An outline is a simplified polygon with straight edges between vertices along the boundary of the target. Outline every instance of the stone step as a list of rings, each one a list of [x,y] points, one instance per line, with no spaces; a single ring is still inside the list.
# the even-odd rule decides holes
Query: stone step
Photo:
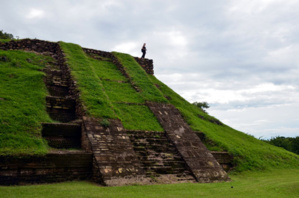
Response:
[[[64,122],[68,122],[72,121],[76,119],[76,102],[74,99],[62,97],[51,96],[47,96],[46,99],[46,101],[47,111],[52,119],[57,121]]]
[[[128,133],[131,141],[133,145],[134,150],[136,153],[142,165],[141,166],[145,171],[147,177],[157,177],[155,176],[164,177],[170,177],[174,179],[173,181],[177,180],[177,175],[188,175],[189,179],[191,178],[192,182],[194,179],[190,172],[186,168],[186,164],[177,152],[173,144],[169,142],[164,132],[140,132],[142,131],[136,132],[133,131]]]
[[[172,169],[168,167],[163,167],[165,168],[153,168],[145,169],[146,171],[146,173],[157,174],[161,175],[162,174],[180,174],[184,173],[184,169]],[[189,172],[188,174],[190,174]]]
[[[53,70],[48,68],[44,70],[46,74],[45,83],[51,96],[67,96],[69,93],[69,88],[71,84],[71,80],[68,74],[67,73],[61,70]]]
[[[69,95],[69,87],[57,85],[47,85],[47,88],[51,96],[64,97]]]
[[[69,75],[64,71],[60,70],[56,70],[46,69],[45,72],[47,74],[45,79],[45,83],[48,85],[54,85],[58,86],[69,87],[71,83],[71,80]]]
[[[42,123],[42,137],[46,139],[48,142],[49,146],[53,147],[54,148],[66,148],[64,149],[73,148],[81,148],[81,125],[79,124],[59,123]]]

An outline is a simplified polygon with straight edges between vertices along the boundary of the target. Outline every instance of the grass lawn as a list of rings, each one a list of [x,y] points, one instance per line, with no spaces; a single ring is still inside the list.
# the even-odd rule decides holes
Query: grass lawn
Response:
[[[241,174],[235,175],[231,175],[232,182],[203,184],[198,183],[186,184],[170,184],[158,185],[136,186],[108,187],[101,187],[96,184],[82,181],[59,183],[54,184],[38,185],[24,186],[0,187],[0,198],[15,198],[52,198],[61,197],[66,198],[81,197],[96,198],[103,197],[107,198],[111,197],[126,198],[154,197],[173,198],[186,198],[203,197],[207,198],[211,197],[228,198],[242,197],[243,198],[285,198],[295,198],[299,197],[299,182],[298,177],[299,173],[299,169],[279,169],[265,172],[244,172]]]

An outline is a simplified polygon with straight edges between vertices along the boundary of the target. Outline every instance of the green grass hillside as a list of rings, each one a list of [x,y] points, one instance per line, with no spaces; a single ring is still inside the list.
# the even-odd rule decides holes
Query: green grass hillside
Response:
[[[17,154],[43,154],[47,152],[47,144],[41,139],[41,122],[52,122],[46,111],[46,103],[45,98],[47,94],[47,90],[43,81],[44,73],[41,71],[49,60],[52,58],[22,51],[6,51],[0,50],[0,155]]]
[[[225,150],[234,155],[237,171],[254,170],[265,170],[275,168],[299,168],[299,156],[261,141],[251,136],[233,129],[191,104],[153,76],[146,73],[137,63],[131,55],[113,52],[114,56],[121,62],[131,80],[127,79],[109,59],[102,57],[95,59],[85,53],[79,45],[59,42],[66,56],[67,63],[70,67],[72,75],[77,82],[83,104],[86,109],[88,115],[99,118],[112,119],[120,119],[127,130],[164,131],[153,114],[144,103],[148,101],[173,104],[181,113],[186,121],[194,131],[200,131],[205,133],[208,139],[207,145],[210,150]],[[40,137],[41,122],[52,122],[46,113],[45,100],[47,93],[43,80],[44,74],[41,70],[46,63],[47,57],[20,51],[0,51],[0,57],[7,57],[7,61],[0,61],[0,154],[15,154],[24,153],[31,154],[47,152],[47,146]],[[139,93],[135,90],[131,83],[138,87]]]
[[[140,92],[134,91],[130,85],[125,83],[117,83],[115,80],[125,81],[122,75],[118,73],[119,77],[113,75],[110,79],[109,73],[99,66],[106,61],[93,60],[88,57],[79,46],[72,44],[63,44],[63,48],[67,53],[66,48],[72,49],[76,48],[80,54],[88,59],[89,64],[93,65],[93,69],[88,69],[98,76],[97,79],[100,79],[102,88],[111,104],[117,117],[121,119],[126,129],[141,130],[157,130],[159,125],[149,112],[146,106],[134,105],[135,104],[141,104],[145,101],[149,101],[167,103],[169,102],[179,109],[185,119],[194,131],[200,131],[205,133],[209,143],[207,146],[212,150],[224,150],[229,152],[235,156],[236,171],[253,170],[262,170],[274,168],[286,168],[299,167],[299,157],[295,154],[261,141],[251,136],[233,129],[223,124],[215,118],[209,115],[197,107],[191,104],[153,76],[146,73],[130,55],[121,53],[113,52],[114,54],[124,67],[131,80],[140,90]],[[121,102],[128,102],[135,103],[130,105]],[[87,60],[82,65],[79,67],[85,67]],[[70,52],[67,57],[74,57]],[[151,128],[152,124],[157,124],[157,126]],[[72,62],[68,64],[72,66]],[[78,80],[79,86],[81,82]],[[160,127],[159,131],[163,130]]]

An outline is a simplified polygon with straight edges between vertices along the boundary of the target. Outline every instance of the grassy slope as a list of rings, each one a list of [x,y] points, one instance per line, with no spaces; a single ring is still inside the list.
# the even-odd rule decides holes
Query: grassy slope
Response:
[[[234,155],[236,164],[238,164],[237,169],[238,171],[276,168],[289,167],[299,167],[299,159],[298,155],[288,152],[283,149],[279,148],[263,142],[253,137],[233,129],[225,125],[221,125],[215,124],[216,119],[188,102],[168,87],[153,76],[146,73],[130,55],[114,52],[114,54],[124,66],[127,72],[132,79],[133,82],[142,90],[141,93],[145,100],[160,102],[166,102],[165,97],[170,98],[169,102],[178,108],[192,129],[196,131],[201,131],[205,133],[208,139],[212,141],[216,145],[216,149],[219,150],[219,149],[228,151]]]
[[[144,97],[134,90],[128,82],[128,79],[124,77],[114,64],[106,60],[97,60],[90,57],[85,54],[80,46],[73,44],[65,43],[61,42],[60,44],[66,56],[68,65],[71,66],[72,74],[77,82],[81,95],[82,100],[87,109],[89,115],[100,118],[110,118],[114,119],[119,118],[122,122],[125,128],[129,130],[163,131],[163,130],[157,120],[147,106],[141,106],[138,104],[144,104]],[[134,103],[132,104],[120,104],[118,103]]]
[[[45,99],[47,92],[43,79],[44,73],[41,71],[46,63],[50,58],[23,51],[4,51],[0,50],[0,57],[6,57],[6,60],[0,60],[0,155],[17,154],[43,154],[47,152],[47,148],[46,144],[41,137],[41,122],[52,122],[46,111]]]
[[[88,114],[95,117],[110,118],[117,118],[116,113],[115,115],[114,109],[107,95],[104,90],[103,84],[101,80],[97,75],[94,69],[94,63],[90,61],[83,51],[81,47],[78,45],[67,43],[60,42],[60,46],[66,55],[67,63],[70,66],[72,75],[76,81],[81,94],[81,98],[84,102]]]
[[[141,91],[140,93],[143,98],[148,101],[159,102],[168,103],[168,102],[163,96],[163,95],[159,89],[155,87],[155,86],[149,78],[147,74],[134,59],[132,56],[126,54],[114,52],[113,53],[118,59],[121,62],[129,76],[130,76],[133,83],[139,87]]]
[[[211,140],[220,148],[228,151],[234,155],[236,162],[238,171],[276,168],[295,167],[299,168],[299,156],[295,154],[278,147],[273,146],[257,139],[251,136],[233,129],[225,125],[217,125],[207,120],[215,120],[215,118],[211,117],[201,110],[188,102],[168,87],[153,76],[150,77],[153,83],[159,85],[160,89],[164,94],[166,96],[170,97],[170,103],[177,107],[193,130],[197,131],[201,131],[206,134],[207,138]],[[199,115],[205,119],[201,119],[198,115]]]
[[[254,198],[258,197],[277,198],[294,198],[299,197],[299,182],[298,177],[299,169],[281,170],[278,175],[277,171],[269,172],[253,172],[236,175],[231,176],[233,182],[202,184],[198,183],[190,184],[174,184],[156,185],[138,186],[106,187],[101,187],[95,184],[86,182],[70,182],[54,184],[26,186],[6,187],[0,187],[0,198],[12,197],[35,198],[43,197],[47,198],[66,197],[64,198],[79,197],[98,198],[103,197],[107,198],[112,197],[132,198],[147,197],[181,198],[182,197],[186,198],[203,197],[207,198],[211,197],[228,198],[240,197],[241,198]]]

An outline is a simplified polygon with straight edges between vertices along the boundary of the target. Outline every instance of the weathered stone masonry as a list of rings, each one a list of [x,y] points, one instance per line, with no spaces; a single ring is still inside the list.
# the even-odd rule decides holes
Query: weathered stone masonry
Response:
[[[86,180],[90,178],[92,174],[91,170],[92,158],[92,154],[84,151],[61,151],[49,153],[45,156],[36,156],[14,157],[0,156],[0,185],[14,185],[32,183],[41,183],[58,182],[74,180]]]
[[[109,120],[110,123],[108,127],[101,126],[99,119],[84,117],[83,120],[84,125],[84,129],[90,142],[94,157],[93,167],[94,173],[93,179],[98,182],[109,186],[122,185],[135,184],[137,183],[142,184],[149,183],[146,178],[143,170],[134,150],[129,138],[120,121],[116,120]]]

